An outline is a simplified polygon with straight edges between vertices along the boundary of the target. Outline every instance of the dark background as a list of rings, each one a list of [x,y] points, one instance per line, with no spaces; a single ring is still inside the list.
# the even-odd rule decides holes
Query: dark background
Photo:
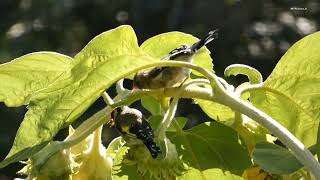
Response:
[[[247,64],[256,68],[261,72],[266,79],[280,58],[293,43],[305,36],[318,30],[320,21],[320,3],[316,0],[196,0],[68,0],[0,0],[0,63],[4,63],[27,53],[38,51],[54,51],[68,55],[73,56],[78,52],[95,36],[105,31],[123,24],[130,24],[134,28],[140,43],[148,38],[163,32],[174,31],[181,31],[201,37],[209,31],[216,28],[220,29],[219,39],[207,47],[211,50],[215,70],[220,76],[227,65],[235,63]],[[12,145],[16,132],[26,110],[26,107],[8,108],[0,102],[0,160],[4,158]],[[190,101],[186,100],[181,102],[178,114],[189,118],[188,128],[200,121],[208,120],[198,107]],[[16,177],[15,172],[22,166],[17,163],[0,170],[0,180]],[[98,100],[81,119],[85,118],[103,107],[103,102]],[[105,131],[104,137],[106,144],[115,135]],[[244,78],[229,78],[228,80],[234,83]],[[109,92],[114,95],[114,89]],[[60,136],[66,136],[63,131]],[[139,106],[139,102],[134,105]]]

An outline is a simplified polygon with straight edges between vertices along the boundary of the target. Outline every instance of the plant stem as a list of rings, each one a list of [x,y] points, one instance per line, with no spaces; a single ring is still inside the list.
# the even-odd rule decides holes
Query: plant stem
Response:
[[[127,96],[120,100],[115,102],[111,107],[107,107],[95,114],[96,118],[91,117],[77,128],[74,134],[67,141],[67,146],[73,145],[82,140],[92,132],[106,121],[106,117],[110,115],[112,108],[120,106],[124,105],[128,105],[139,99],[144,96],[157,95],[162,95],[166,97],[185,98],[195,98],[213,101],[226,105],[239,112],[246,115],[251,118],[255,120],[262,125],[267,128],[270,132],[278,137],[280,141],[288,147],[292,151],[299,161],[309,169],[314,175],[318,179],[320,179],[320,166],[308,149],[304,148],[304,145],[293,135],[289,131],[276,121],[258,109],[251,105],[245,102],[240,99],[235,95],[231,95],[226,92],[222,91],[215,91],[219,93],[214,95],[212,91],[204,88],[196,88],[173,88],[150,90],[138,90],[134,91]]]
[[[123,86],[123,79],[119,79],[121,80],[117,81],[116,86],[116,91],[118,95],[122,95],[126,90]]]
[[[98,154],[99,152],[100,154],[100,145],[102,144],[101,141],[103,126],[102,124],[101,126],[97,128],[94,132],[94,135],[90,150],[90,151]]]
[[[112,107],[116,107],[130,104],[144,96],[152,95],[155,96],[161,96],[180,98],[195,98],[208,100],[220,103],[226,105],[239,112],[248,116],[267,128],[270,132],[278,137],[280,141],[288,147],[294,154],[300,162],[304,165],[313,173],[316,178],[320,180],[320,166],[308,149],[306,149],[302,143],[283,126],[263,112],[251,105],[243,101],[234,94],[226,92],[223,86],[219,81],[217,76],[211,72],[193,64],[184,62],[174,61],[162,61],[143,66],[134,70],[138,71],[144,69],[158,66],[160,67],[167,66],[186,67],[197,71],[203,74],[209,80],[212,87],[212,90],[201,88],[172,88],[152,90],[137,90],[130,93],[113,104]],[[80,132],[74,138],[70,138],[71,142],[70,143],[83,139],[106,121],[106,115],[110,116],[111,108],[108,106],[106,110],[104,118],[98,118],[91,121],[86,121],[73,133]]]
[[[210,81],[206,79],[193,79],[191,80],[186,82],[180,87],[184,88],[194,84],[205,84],[210,85]]]
[[[158,139],[163,140],[165,138],[165,134],[166,130],[170,125],[172,121],[174,118],[177,108],[178,102],[178,98],[174,98],[170,104],[170,105],[167,111],[164,116],[162,121],[159,127],[156,131],[155,134],[158,135]]]
[[[68,148],[78,143],[84,139],[88,136],[95,130],[99,127],[103,125],[107,121],[110,116],[112,109],[110,106],[108,106],[103,109],[99,111],[82,123],[74,132],[74,133],[62,142],[64,148]]]
[[[320,166],[319,164],[308,149],[292,134],[278,122],[270,117],[266,114],[253,106],[243,101],[235,96],[232,96],[224,94],[219,94],[221,95],[217,95],[218,102],[224,105],[226,105],[239,112],[246,115],[257,122],[262,125],[278,138],[284,144],[293,152],[296,158],[312,172],[316,179],[320,179]]]
[[[113,99],[111,98],[107,92],[103,92],[102,95],[103,98],[106,104],[110,106],[111,105],[114,103]]]

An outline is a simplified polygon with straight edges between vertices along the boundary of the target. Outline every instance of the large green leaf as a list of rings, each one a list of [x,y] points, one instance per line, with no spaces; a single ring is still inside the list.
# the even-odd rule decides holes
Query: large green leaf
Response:
[[[254,105],[261,109],[282,124],[307,146],[315,144],[317,135],[319,121],[320,119],[320,55],[319,51],[320,47],[320,31],[304,38],[293,45],[281,59],[272,73],[263,84],[263,88],[257,90],[253,93],[251,93],[251,100]]]
[[[221,180],[242,180],[243,178],[239,176],[232,174],[229,172],[228,171],[224,172],[223,170],[219,169],[209,169],[202,171],[192,168],[190,168],[182,175],[178,177],[177,176],[177,180],[210,180],[214,179]]]
[[[216,122],[207,122],[185,131],[169,132],[167,133],[172,142],[176,145],[179,155],[182,156],[182,160],[187,163],[188,166],[196,169],[200,171],[203,176],[205,170],[218,168],[224,171],[229,171],[234,174],[241,174],[243,170],[250,166],[250,159],[246,150],[243,146],[239,144],[239,139],[237,133],[230,128],[226,126]]]
[[[253,160],[261,167],[265,170],[271,173],[276,174],[289,174],[303,167],[303,166],[288,149],[281,147],[281,146],[265,142],[258,142],[253,152]]]
[[[8,63],[2,64],[0,66],[0,101],[5,103],[8,107],[14,107],[24,105],[28,103],[31,96],[41,90],[47,87],[55,81],[62,73],[70,68],[72,58],[58,53],[50,52],[38,52],[25,55],[14,60]]]
[[[105,89],[109,87],[117,80],[125,77],[135,72],[138,67],[154,62],[154,60],[148,56],[142,56],[138,46],[136,38],[133,29],[129,26],[122,26],[102,34],[92,40],[76,57],[71,71],[67,71],[56,81],[51,86],[32,97],[29,105],[29,109],[17,133],[13,146],[5,160],[0,165],[4,166],[10,163],[24,159],[37,151],[53,138],[59,130],[72,122],[84,112],[101,94]],[[115,41],[120,44],[115,44]],[[34,147],[38,147],[36,150]]]
[[[141,46],[142,50],[143,50],[151,56],[159,60],[167,56],[169,52],[178,47],[182,45],[188,44],[192,44],[198,41],[199,39],[191,35],[180,32],[168,32],[170,33],[166,33],[160,34],[149,39],[144,42]],[[210,56],[210,51],[205,47],[201,49],[200,49],[195,56],[193,60],[194,64],[198,65],[210,71],[212,71],[213,67],[212,60]],[[193,70],[193,74],[201,76],[201,74]]]

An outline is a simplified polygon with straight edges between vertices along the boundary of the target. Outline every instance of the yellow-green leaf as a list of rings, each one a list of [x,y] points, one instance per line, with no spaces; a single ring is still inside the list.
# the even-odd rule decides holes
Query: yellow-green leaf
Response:
[[[264,111],[283,125],[308,147],[316,143],[317,134],[320,117],[320,55],[319,51],[320,47],[320,31],[304,38],[293,45],[281,59],[271,74],[264,83],[262,88],[255,90],[251,95],[251,99],[253,104]]]
[[[11,62],[0,65],[0,101],[5,103],[8,107],[15,107],[23,105],[28,104],[31,96],[42,90],[46,88],[57,80],[61,75],[66,70],[70,69],[71,63],[72,58],[58,53],[50,52],[37,52],[22,56],[11,61]]]
[[[54,137],[60,129],[67,126],[82,114],[101,94],[106,89],[111,86],[114,82],[131,74],[136,71],[138,67],[154,62],[154,60],[148,56],[143,56],[138,46],[134,31],[130,26],[120,26],[120,27],[102,34],[95,38],[77,55],[70,71],[65,71],[58,80],[53,83],[46,89],[38,93],[32,97],[25,117],[17,133],[13,146],[5,160],[0,163],[0,167],[16,161],[24,159],[35,153]]]

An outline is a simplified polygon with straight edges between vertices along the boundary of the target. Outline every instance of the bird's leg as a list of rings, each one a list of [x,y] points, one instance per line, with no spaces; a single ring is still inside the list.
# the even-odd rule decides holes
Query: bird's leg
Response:
[[[186,81],[188,80],[189,76],[185,77],[185,78],[182,82],[178,87],[179,88],[181,88]]]

